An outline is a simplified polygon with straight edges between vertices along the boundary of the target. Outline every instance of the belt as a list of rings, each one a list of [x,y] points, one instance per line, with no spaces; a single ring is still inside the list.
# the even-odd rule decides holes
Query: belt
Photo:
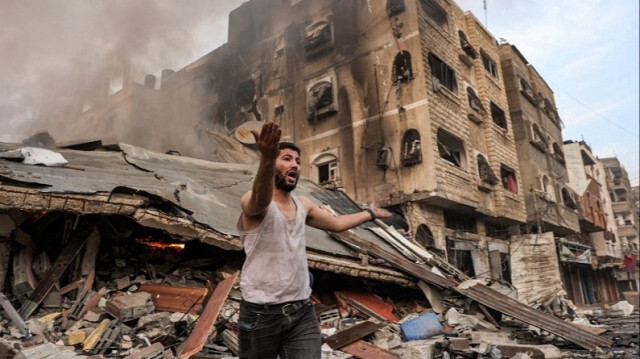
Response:
[[[261,304],[248,302],[243,300],[241,303],[241,307],[243,307],[253,312],[264,314],[279,314],[288,315],[293,313],[304,307],[306,305],[312,303],[308,297],[307,299],[282,303],[274,304]]]

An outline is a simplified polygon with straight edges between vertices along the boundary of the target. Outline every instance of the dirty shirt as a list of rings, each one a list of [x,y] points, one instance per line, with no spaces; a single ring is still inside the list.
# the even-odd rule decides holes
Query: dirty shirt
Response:
[[[309,284],[309,279],[305,246],[305,230],[306,212],[303,205],[296,196],[292,196],[297,209],[295,219],[291,221],[287,220],[273,200],[269,205],[264,218],[258,227],[249,231],[244,230],[241,219],[238,222],[237,227],[244,245],[246,259],[242,269],[240,283],[243,300],[259,304],[274,304],[300,300],[309,298],[311,291]]]

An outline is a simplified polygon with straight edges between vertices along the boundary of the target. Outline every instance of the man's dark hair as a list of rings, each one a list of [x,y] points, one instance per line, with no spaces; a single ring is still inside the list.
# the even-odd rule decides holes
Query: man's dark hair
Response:
[[[280,142],[279,145],[279,149],[280,151],[284,149],[289,149],[293,150],[297,152],[299,156],[301,155],[301,151],[299,147],[293,143],[289,142]]]

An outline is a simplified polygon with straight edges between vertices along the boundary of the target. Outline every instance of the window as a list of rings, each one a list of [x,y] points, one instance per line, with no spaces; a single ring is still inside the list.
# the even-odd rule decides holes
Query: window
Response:
[[[434,0],[421,0],[422,7],[426,14],[428,18],[434,22],[439,26],[445,30],[448,30],[448,25],[447,14],[445,10]]]
[[[553,200],[555,200],[555,197],[554,188],[551,183],[549,177],[545,175],[543,175],[541,179],[541,186],[542,191],[546,194],[548,199]]]
[[[513,170],[502,165],[500,171],[503,188],[507,189],[510,192],[515,194],[518,192],[516,178],[515,173]]]
[[[449,229],[470,233],[477,233],[476,220],[472,217],[463,215],[459,213],[455,213],[446,211],[442,214],[444,215],[445,227]]]
[[[305,28],[305,33],[304,48],[306,56],[309,57],[320,53],[333,47],[333,36],[332,25],[330,21],[322,20],[323,21],[318,21],[310,25]]]
[[[490,166],[488,161],[482,154],[478,154],[477,157],[478,173],[483,182],[485,182],[491,185],[494,185],[498,183],[497,177],[494,173]]]
[[[564,165],[565,163],[564,155],[560,147],[557,142],[554,142],[552,145],[553,151],[553,155],[555,159],[559,162]]]
[[[338,179],[338,165],[337,161],[333,161],[328,163],[317,165],[318,169],[318,183],[322,184],[335,181]]]
[[[425,224],[420,224],[416,232],[415,238],[417,243],[421,245],[429,251],[439,255],[443,255],[442,250],[436,247],[435,239],[429,227]]]
[[[566,188],[562,188],[561,192],[562,198],[563,203],[568,207],[573,209],[577,209],[578,208],[573,198],[569,192]]]
[[[543,112],[555,123],[557,123],[558,119],[558,115],[556,110],[555,108],[547,98],[543,98],[541,104]]]
[[[430,72],[434,79],[434,90],[438,91],[439,87],[437,86],[441,85],[454,92],[456,88],[456,84],[455,73],[452,68],[445,63],[432,53],[429,53],[428,58]]]
[[[437,136],[437,142],[439,154],[442,159],[458,167],[465,169],[467,168],[466,163],[466,156],[463,143],[461,140],[441,129],[438,129]]]
[[[463,50],[469,56],[474,59],[478,58],[478,54],[469,41],[465,33],[461,30],[459,30],[458,33],[460,41],[460,45]]]
[[[467,250],[459,248],[457,248],[457,243],[461,242],[454,239],[447,237],[447,258],[448,262],[470,277],[475,277],[476,275],[475,269],[473,265],[473,253],[471,250]]]
[[[337,112],[337,95],[334,86],[334,81],[333,76],[329,76],[308,86],[307,88],[306,111],[309,120],[314,122],[323,117]]]
[[[239,84],[236,93],[236,101],[239,105],[244,106],[251,104],[253,102],[255,95],[255,85],[254,80],[250,79]]]
[[[422,162],[422,155],[420,139],[420,135],[418,131],[414,129],[410,129],[405,132],[402,141],[401,158],[403,166],[412,166]]]
[[[548,145],[546,139],[545,139],[543,134],[538,125],[534,123],[532,126],[532,144],[542,151],[546,152]]]
[[[401,13],[405,11],[405,7],[404,0],[387,0],[386,6],[386,10],[389,17],[391,17]]]
[[[520,91],[523,96],[533,104],[535,105],[535,96],[533,91],[530,85],[524,78],[520,77],[518,77],[520,86]]]
[[[504,111],[492,102],[490,104],[491,115],[494,123],[506,130],[507,128],[507,124],[506,117]]]
[[[483,106],[481,101],[477,95],[474,89],[470,86],[468,86],[467,89],[467,94],[469,105],[472,109],[481,114],[485,114],[485,110]]]
[[[406,82],[410,81],[413,77],[412,67],[411,62],[411,56],[409,52],[404,50],[395,55],[393,70],[392,75],[392,79],[394,83],[402,82]]]
[[[487,72],[489,72],[494,78],[498,78],[498,71],[496,62],[488,56],[485,51],[481,49],[480,52],[483,65]]]

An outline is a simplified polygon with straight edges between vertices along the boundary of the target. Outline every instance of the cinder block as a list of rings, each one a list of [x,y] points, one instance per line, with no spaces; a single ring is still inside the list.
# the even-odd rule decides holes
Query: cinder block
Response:
[[[155,307],[151,299],[151,294],[144,292],[139,292],[131,294],[125,293],[116,295],[107,301],[106,309],[109,314],[122,321],[128,321],[142,317],[155,311]]]

